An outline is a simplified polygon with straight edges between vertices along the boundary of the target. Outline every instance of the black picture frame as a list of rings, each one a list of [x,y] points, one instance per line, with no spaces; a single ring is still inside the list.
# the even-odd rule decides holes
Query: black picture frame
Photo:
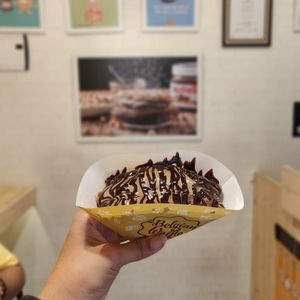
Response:
[[[222,27],[223,25],[222,43],[224,47],[270,47],[272,42],[272,31],[273,9],[273,0],[265,0],[266,5],[265,9],[264,32],[264,37],[261,39],[234,39],[230,38],[229,34],[230,26],[230,18],[231,0],[223,0],[223,18]]]
[[[293,114],[293,129],[292,136],[295,137],[300,138],[300,101],[298,101],[294,103]]]

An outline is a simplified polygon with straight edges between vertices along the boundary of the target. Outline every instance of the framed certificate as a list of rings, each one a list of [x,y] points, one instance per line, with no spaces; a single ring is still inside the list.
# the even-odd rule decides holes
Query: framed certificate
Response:
[[[272,5],[273,0],[223,0],[223,46],[270,46],[271,42],[272,12]]]
[[[295,31],[300,32],[300,0],[295,0],[295,20],[294,27]]]

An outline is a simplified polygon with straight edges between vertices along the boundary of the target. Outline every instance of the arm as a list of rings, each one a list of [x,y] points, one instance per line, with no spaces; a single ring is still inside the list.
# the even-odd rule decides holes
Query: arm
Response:
[[[149,238],[140,239],[126,243],[121,243],[125,240],[97,221],[90,218],[87,213],[81,210],[77,213],[70,231],[65,242],[59,258],[53,272],[39,297],[43,300],[54,299],[58,300],[63,299],[74,300],[72,299],[98,300],[105,299],[111,285],[118,274],[122,266],[132,262],[140,260],[150,256],[159,251],[164,245],[166,241],[166,237],[161,235]]]

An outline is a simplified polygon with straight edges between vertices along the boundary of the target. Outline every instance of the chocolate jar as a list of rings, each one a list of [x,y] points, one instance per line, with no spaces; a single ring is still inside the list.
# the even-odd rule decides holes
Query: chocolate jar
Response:
[[[197,67],[196,63],[182,63],[180,64],[176,64],[172,66],[172,75],[173,75],[170,86],[170,92],[172,97],[178,101],[187,102],[191,102],[196,103],[197,99]]]

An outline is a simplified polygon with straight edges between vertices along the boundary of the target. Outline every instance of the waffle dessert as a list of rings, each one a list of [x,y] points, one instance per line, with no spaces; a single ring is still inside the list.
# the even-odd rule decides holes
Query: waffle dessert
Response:
[[[145,90],[130,90],[124,91],[119,94],[114,108],[112,114],[114,118],[122,127],[142,129],[160,128],[169,125],[177,116],[178,111],[173,104],[173,101],[168,90]]]
[[[133,169],[128,171],[127,168],[117,172],[106,179],[104,188],[97,196],[97,206],[101,207],[123,205],[160,203],[194,205],[199,205],[213,207],[223,207],[223,192],[218,180],[214,175],[212,168],[204,176],[202,171],[197,172],[195,168],[195,158],[191,161],[182,162],[178,152],[174,157],[169,160],[166,158],[162,161],[155,163],[151,160],[142,165],[137,166]]]

